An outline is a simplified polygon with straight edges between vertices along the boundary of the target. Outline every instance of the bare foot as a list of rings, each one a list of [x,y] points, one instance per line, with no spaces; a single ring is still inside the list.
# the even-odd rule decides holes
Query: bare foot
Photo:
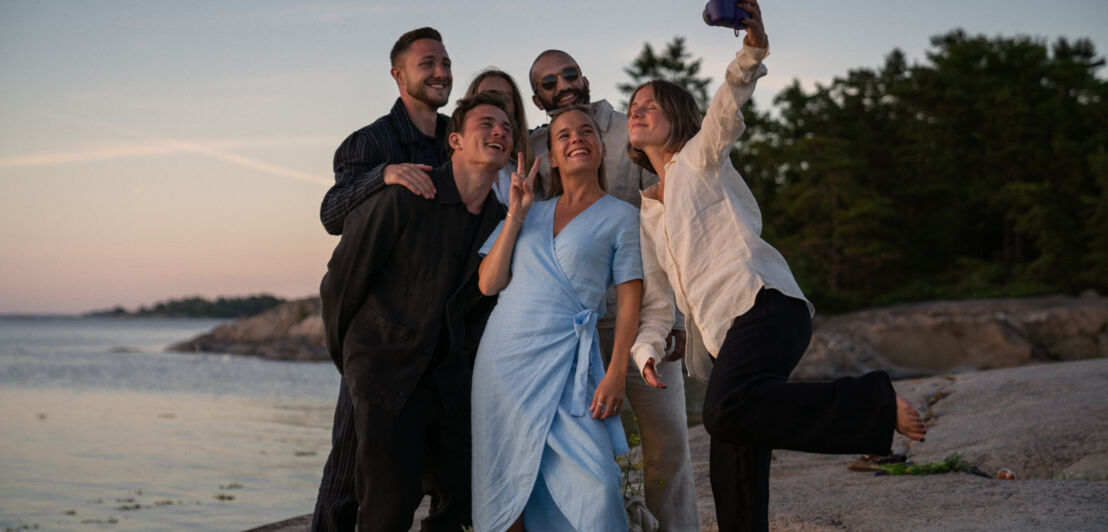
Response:
[[[925,437],[926,429],[917,410],[911,404],[908,400],[899,394],[897,394],[897,408],[896,431],[901,434],[911,439],[921,441],[925,441]]]

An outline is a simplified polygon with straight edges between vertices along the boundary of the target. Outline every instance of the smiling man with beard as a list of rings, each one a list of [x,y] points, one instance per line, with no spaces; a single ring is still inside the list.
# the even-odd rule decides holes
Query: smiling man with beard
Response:
[[[446,140],[449,118],[437,112],[448,100],[452,85],[451,61],[438,31],[428,26],[406,32],[395,43],[390,53],[390,74],[398,86],[399,97],[388,114],[350,135],[335,152],[334,161],[335,185],[326,193],[321,206],[321,221],[329,234],[342,234],[347,215],[370,197],[386,189],[386,185],[400,184],[425,197],[434,196],[434,185],[427,173],[447,161]],[[334,417],[331,451],[323,471],[311,527],[312,532],[329,531],[350,532],[354,531],[357,506],[354,482],[354,456],[357,443],[352,413],[353,407],[344,381],[340,386]],[[432,517],[440,511],[433,479],[428,479],[427,486],[432,496]]]
[[[427,172],[445,162],[445,132],[448,118],[437,111],[448,102],[452,86],[451,62],[438,31],[428,26],[407,32],[398,39],[390,54],[391,65],[390,74],[396,82],[400,94],[390,113],[350,135],[337,149],[334,158],[335,185],[326,193],[321,206],[321,219],[328,233],[341,235],[346,215],[370,196],[391,184],[400,184],[427,198],[433,197],[434,189],[429,181]]]
[[[683,356],[684,330],[675,330],[671,335],[676,349],[655,367],[656,372],[667,374],[668,389],[653,389],[638,375],[639,369],[634,361],[629,363],[624,393],[636,417],[642,443],[644,470],[644,488],[647,508],[658,519],[662,532],[699,531],[699,526],[688,439],[681,357]],[[605,100],[590,102],[589,83],[574,58],[562,50],[546,50],[534,60],[529,75],[535,105],[550,114],[568,106],[587,105],[606,148],[602,169],[607,193],[638,208],[641,202],[640,191],[658,182],[658,176],[633,163],[626,150],[628,139],[626,126],[627,116],[617,111]],[[542,126],[532,132],[531,141],[535,157],[541,159],[539,176],[536,180],[536,190],[550,196],[548,145],[548,126]],[[597,323],[599,341],[606,365],[611,358],[614,338],[616,300],[614,291],[609,291],[606,304],[608,311]]]

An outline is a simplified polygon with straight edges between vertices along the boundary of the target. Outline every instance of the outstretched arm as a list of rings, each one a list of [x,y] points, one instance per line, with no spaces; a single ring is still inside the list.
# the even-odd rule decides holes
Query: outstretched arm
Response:
[[[517,172],[513,173],[508,205],[508,211],[503,226],[490,251],[483,259],[479,267],[478,287],[484,295],[489,296],[497,294],[506,287],[511,278],[511,260],[519,233],[534,200],[533,182],[538,171],[539,159],[536,159],[529,173],[524,177],[524,163],[523,154],[519,153]]]
[[[728,66],[725,75],[725,81],[715,94],[703,119],[701,130],[682,150],[688,160],[695,166],[706,168],[715,168],[728,156],[732,145],[744,133],[745,125],[740,109],[752,96],[757,80],[768,73],[762,61],[768,54],[768,38],[765,33],[761,12],[756,0],[741,3],[741,7],[752,16],[744,21],[748,25],[742,48]]]

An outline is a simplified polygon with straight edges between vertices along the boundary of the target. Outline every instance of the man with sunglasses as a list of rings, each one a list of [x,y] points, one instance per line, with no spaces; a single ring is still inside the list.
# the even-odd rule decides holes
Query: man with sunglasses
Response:
[[[661,390],[646,385],[633,361],[629,363],[625,391],[627,399],[637,419],[643,449],[644,483],[647,507],[658,520],[661,532],[700,530],[688,443],[682,364],[684,332],[675,330],[672,339],[675,349],[657,369],[669,387]],[[529,75],[535,105],[550,115],[569,105],[588,105],[606,148],[602,169],[607,193],[636,207],[641,203],[640,191],[658,182],[658,176],[632,163],[626,149],[628,143],[626,115],[617,111],[605,100],[590,102],[589,82],[572,56],[562,50],[548,50],[541,53],[532,64]],[[541,193],[549,195],[548,127],[542,125],[531,133],[532,151],[540,161]],[[610,358],[614,335],[615,292],[610,290],[607,301],[608,312],[597,324],[601,347],[606,363]]]

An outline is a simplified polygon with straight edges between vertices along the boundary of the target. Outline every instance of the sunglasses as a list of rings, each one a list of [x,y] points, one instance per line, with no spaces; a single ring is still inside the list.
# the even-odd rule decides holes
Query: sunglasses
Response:
[[[576,67],[567,67],[559,74],[552,74],[545,76],[539,81],[539,85],[545,90],[550,90],[554,89],[557,83],[557,77],[560,75],[566,82],[575,82],[580,76],[580,70]]]

